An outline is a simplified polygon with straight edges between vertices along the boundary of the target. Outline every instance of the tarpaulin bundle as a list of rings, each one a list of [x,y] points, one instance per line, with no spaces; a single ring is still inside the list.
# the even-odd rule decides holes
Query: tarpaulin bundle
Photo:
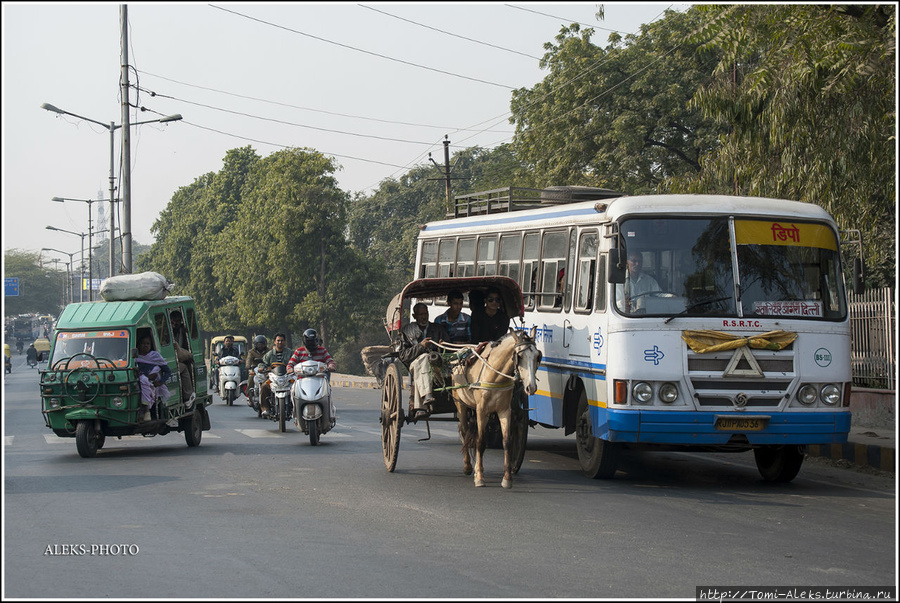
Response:
[[[681,337],[695,353],[708,353],[731,350],[746,346],[755,349],[761,349],[777,351],[783,349],[795,341],[798,333],[779,330],[756,335],[738,335],[712,330],[684,330]]]

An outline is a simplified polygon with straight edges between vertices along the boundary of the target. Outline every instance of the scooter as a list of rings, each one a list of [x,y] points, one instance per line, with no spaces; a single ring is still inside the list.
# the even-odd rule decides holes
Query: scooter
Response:
[[[268,376],[270,386],[275,398],[274,408],[270,412],[270,418],[278,422],[280,432],[286,432],[286,422],[290,420],[293,412],[293,406],[290,393],[293,380],[293,375],[286,373],[286,365],[274,362],[272,370]]]
[[[331,397],[330,377],[325,363],[312,360],[307,360],[295,366],[294,370],[297,378],[291,390],[291,395],[294,405],[298,409],[296,423],[299,429],[309,436],[310,444],[314,446],[318,445],[320,436],[331,430],[335,426],[334,409]]]
[[[265,364],[259,364],[255,369],[250,371],[250,379],[246,389],[246,395],[248,399],[248,405],[256,411],[259,419],[262,415],[262,408],[260,402],[260,398],[262,385],[266,382],[267,378],[265,368]]]
[[[239,395],[239,385],[241,380],[240,367],[241,362],[239,358],[234,356],[226,356],[218,360],[219,370],[219,389],[220,395],[229,407]]]

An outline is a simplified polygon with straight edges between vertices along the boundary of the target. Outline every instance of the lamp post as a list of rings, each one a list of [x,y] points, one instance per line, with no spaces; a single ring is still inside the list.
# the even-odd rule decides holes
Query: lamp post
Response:
[[[58,264],[62,261],[58,258],[52,258],[48,260],[49,262],[54,263],[54,270],[57,274],[57,279],[58,277]],[[63,297],[65,297],[65,292],[63,289]],[[59,308],[57,306],[57,315],[58,313]]]
[[[81,274],[83,280],[84,266],[84,237],[89,235],[86,233],[79,233],[54,227],[49,225],[44,228],[50,230],[63,232],[81,237]],[[80,301],[84,301],[83,297],[84,286],[80,287]],[[92,282],[89,291],[89,298],[92,302]]]
[[[109,176],[110,228],[110,254],[109,261],[110,277],[116,273],[115,268],[113,244],[115,237],[114,217],[115,203],[114,143],[114,131],[123,125],[112,122],[108,124],[66,111],[58,108],[48,103],[43,103],[40,108],[59,114],[72,116],[101,126],[108,129],[110,137],[110,172]],[[125,273],[131,273],[132,267],[132,258],[130,188],[130,166],[126,163],[122,166],[126,173],[124,178],[129,184],[125,189],[123,203],[123,223],[120,227],[123,241],[123,264]],[[180,114],[174,114],[157,119],[131,123],[128,127],[152,123],[166,123],[183,119]]]
[[[56,249],[52,248],[42,248],[41,251],[52,251],[60,253],[66,255],[70,257],[69,263],[66,264],[67,268],[67,284],[68,282],[66,299],[69,299],[70,301],[74,301],[74,296],[72,293],[72,282],[71,275],[69,269],[70,264],[74,268],[73,256],[75,255],[75,252],[71,253]]]
[[[90,289],[91,293],[90,299],[92,300],[93,281],[92,262],[92,250],[93,250],[91,234],[92,234],[92,217],[91,204],[95,201],[90,199],[78,199],[68,198],[54,197],[50,200],[57,202],[74,201],[87,203],[89,215],[88,241],[89,253],[89,272],[89,282],[92,284]],[[112,242],[110,242],[110,250],[112,250]],[[97,201],[107,201],[102,199]]]

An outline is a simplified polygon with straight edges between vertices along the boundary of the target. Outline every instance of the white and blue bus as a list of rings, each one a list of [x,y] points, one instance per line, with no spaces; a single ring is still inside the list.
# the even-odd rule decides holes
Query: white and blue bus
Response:
[[[503,274],[517,280],[523,292],[526,330],[536,326],[543,358],[538,392],[529,398],[529,424],[573,432],[582,471],[591,478],[613,477],[621,448],[754,452],[757,467],[766,481],[791,481],[802,467],[806,445],[845,443],[850,429],[850,329],[840,250],[841,238],[834,220],[818,205],[776,199],[713,195],[667,195],[625,196],[603,189],[561,188],[544,190],[508,188],[458,198],[449,219],[423,224],[418,239],[416,278]]]

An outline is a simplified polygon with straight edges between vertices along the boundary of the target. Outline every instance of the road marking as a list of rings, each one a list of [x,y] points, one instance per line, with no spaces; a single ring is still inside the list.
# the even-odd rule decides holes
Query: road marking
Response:
[[[281,437],[283,435],[279,432],[274,432],[270,430],[258,429],[235,429],[235,431],[249,437],[254,438]]]

